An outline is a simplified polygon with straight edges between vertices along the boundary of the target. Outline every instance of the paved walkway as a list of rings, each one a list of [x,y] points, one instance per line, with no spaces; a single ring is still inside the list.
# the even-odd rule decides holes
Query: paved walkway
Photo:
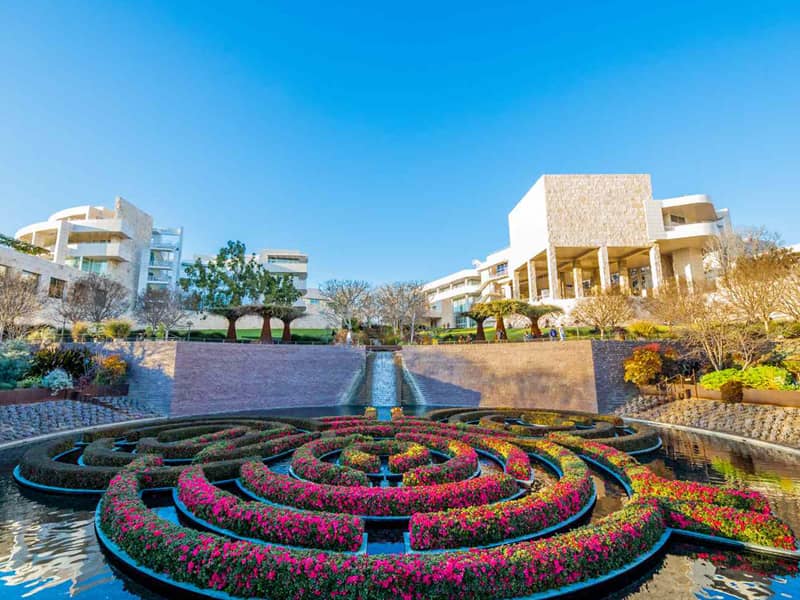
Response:
[[[0,442],[10,442],[40,435],[90,426],[107,424],[135,419],[160,416],[146,407],[140,406],[126,397],[104,398],[89,402],[61,399],[31,404],[0,406]]]

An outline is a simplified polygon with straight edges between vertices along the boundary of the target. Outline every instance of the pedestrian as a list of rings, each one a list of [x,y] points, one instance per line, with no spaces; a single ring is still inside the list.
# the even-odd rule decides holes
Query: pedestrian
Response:
[[[346,336],[346,344],[348,345],[352,345],[353,341],[352,339],[352,335],[350,330],[348,330]]]
[[[557,332],[555,328],[553,327],[551,327],[549,331],[549,334],[551,341],[555,341],[557,334]]]
[[[565,331],[563,325],[559,324],[558,328],[558,332],[560,340],[561,341],[565,341]]]

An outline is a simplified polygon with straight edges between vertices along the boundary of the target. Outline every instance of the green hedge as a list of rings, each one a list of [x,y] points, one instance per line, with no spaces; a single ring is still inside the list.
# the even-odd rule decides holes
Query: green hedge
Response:
[[[700,380],[700,384],[705,388],[711,390],[720,390],[725,383],[732,380],[741,381],[743,387],[748,388],[766,390],[795,390],[799,387],[794,381],[792,374],[785,368],[769,365],[759,365],[743,370],[733,368],[716,371],[704,375]]]

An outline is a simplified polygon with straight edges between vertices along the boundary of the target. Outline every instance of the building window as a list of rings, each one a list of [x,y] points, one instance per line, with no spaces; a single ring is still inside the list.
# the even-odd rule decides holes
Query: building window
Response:
[[[495,273],[497,275],[503,275],[507,273],[507,263],[501,263],[496,266]]]
[[[32,283],[38,288],[40,278],[40,274],[34,272],[23,270],[22,275],[23,279]]]
[[[48,297],[56,299],[63,299],[66,283],[64,280],[52,277],[51,276],[49,284]]]
[[[291,257],[269,256],[268,259],[268,263],[297,263],[304,262],[302,258],[298,257]]]
[[[683,216],[672,214],[670,214],[670,223],[679,225],[682,224],[686,224],[686,218]]]
[[[103,274],[107,273],[108,269],[108,262],[104,260],[98,260],[86,258],[84,257],[81,262],[81,270],[85,272],[93,273],[98,274]]]

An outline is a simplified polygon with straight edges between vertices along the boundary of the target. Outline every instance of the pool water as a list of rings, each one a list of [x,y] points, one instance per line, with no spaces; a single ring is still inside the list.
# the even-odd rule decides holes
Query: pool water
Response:
[[[60,600],[70,598],[85,600],[161,599],[166,597],[150,591],[118,571],[107,562],[96,541],[93,522],[96,498],[52,496],[19,489],[10,473],[26,448],[18,447],[0,452],[0,599]],[[588,592],[591,598],[651,600],[656,599],[800,599],[800,575],[796,562],[771,559],[680,542],[670,542],[666,552],[641,572],[635,580],[618,582],[616,589]],[[800,456],[709,436],[663,429],[664,448],[641,460],[662,476],[708,482],[748,486],[769,496],[778,514],[800,533]],[[598,501],[590,518],[595,519],[618,509],[625,497],[621,487],[611,479],[595,472]],[[376,529],[370,542],[370,552],[385,548],[388,552],[397,547],[399,533],[391,528]],[[163,506],[156,509],[169,519],[173,509]],[[544,480],[549,476],[539,468],[536,474]]]

